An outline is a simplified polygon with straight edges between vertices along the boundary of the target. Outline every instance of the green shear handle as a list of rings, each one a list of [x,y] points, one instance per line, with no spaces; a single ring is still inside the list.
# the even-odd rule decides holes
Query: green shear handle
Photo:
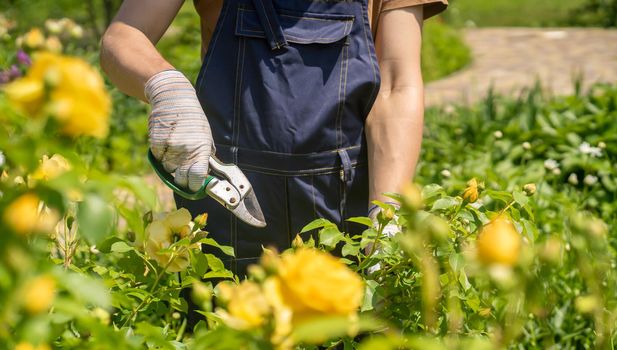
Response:
[[[186,190],[179,186],[175,183],[173,175],[166,171],[161,162],[155,158],[151,150],[148,150],[148,159],[151,165],[161,180],[170,188],[176,193],[182,197],[191,200],[197,200],[202,199],[208,196],[207,187],[210,182],[217,177],[210,175],[207,176],[199,190],[195,192],[190,191]]]

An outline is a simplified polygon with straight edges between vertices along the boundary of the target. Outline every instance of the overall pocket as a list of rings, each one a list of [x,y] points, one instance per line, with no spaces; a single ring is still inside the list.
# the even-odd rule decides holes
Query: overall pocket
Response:
[[[339,144],[348,67],[348,38],[356,18],[352,15],[323,14],[276,9],[276,16],[288,45],[273,50],[267,40],[266,30],[272,30],[261,22],[257,12],[249,7],[238,7],[234,34],[239,40],[239,64],[237,68],[236,113],[234,136],[235,145],[254,149],[284,153],[308,153],[334,149]]]

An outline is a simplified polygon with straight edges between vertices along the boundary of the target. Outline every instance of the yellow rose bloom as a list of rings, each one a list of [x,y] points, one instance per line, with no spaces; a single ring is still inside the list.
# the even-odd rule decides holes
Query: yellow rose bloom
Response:
[[[41,110],[44,103],[44,82],[40,80],[24,77],[25,78],[18,79],[8,84],[4,87],[4,91],[7,97],[16,108],[31,116],[37,116]]]
[[[54,178],[62,174],[71,169],[71,165],[64,157],[59,154],[55,154],[50,157],[45,154],[40,162],[41,163],[39,167],[32,176],[33,179],[40,180],[49,180]]]
[[[48,345],[44,344],[40,344],[36,346],[33,346],[32,344],[25,342],[21,342],[16,345],[14,350],[51,350],[51,349]]]
[[[480,261],[486,264],[498,264],[508,266],[514,265],[518,260],[521,248],[521,237],[510,220],[500,216],[487,224],[482,228],[477,240],[477,251]]]
[[[42,275],[27,282],[24,286],[23,299],[22,299],[24,309],[31,314],[38,314],[47,311],[51,306],[55,297],[56,291],[56,283],[54,277],[47,275]]]
[[[270,309],[268,302],[259,285],[253,282],[246,280],[236,286],[232,287],[228,294],[227,313],[223,312],[219,312],[228,325],[237,329],[250,329],[258,327],[264,324],[269,313]]]
[[[37,195],[33,193],[26,193],[14,200],[5,210],[3,214],[3,218],[6,224],[19,234],[26,235],[35,232],[51,232],[54,228],[60,219],[58,212],[54,209],[46,208],[41,202]]]
[[[45,41],[45,49],[51,52],[56,53],[60,53],[62,50],[63,46],[60,40],[57,36],[49,36]]]
[[[23,44],[27,47],[31,49],[35,49],[39,48],[44,45],[45,39],[42,30],[38,28],[34,28],[24,35],[23,40]]]
[[[35,116],[47,113],[59,120],[63,133],[72,136],[87,135],[102,138],[106,136],[108,132],[109,116],[111,108],[111,100],[105,88],[103,79],[97,71],[80,58],[64,56],[49,52],[39,52],[33,58],[33,63],[25,77],[8,84],[5,88],[7,96],[12,103],[30,115]]]
[[[279,268],[277,279],[282,302],[292,310],[294,322],[317,315],[349,315],[357,311],[361,303],[363,296],[364,286],[361,278],[338,259],[324,252],[314,249],[299,249],[293,254],[283,254]]]
[[[477,201],[479,194],[478,188],[478,184],[477,179],[473,178],[467,183],[467,187],[464,191],[462,196],[464,200],[469,201],[467,202],[473,203]]]

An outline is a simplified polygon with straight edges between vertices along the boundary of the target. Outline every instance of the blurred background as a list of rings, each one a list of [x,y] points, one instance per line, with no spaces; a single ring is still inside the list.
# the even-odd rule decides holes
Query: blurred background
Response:
[[[416,349],[451,349],[460,338],[491,340],[499,349],[611,349],[617,341],[617,79],[617,0],[452,0],[447,12],[425,22],[422,53],[427,105],[421,160],[414,181],[423,187],[423,213],[442,219],[429,228],[410,228],[401,242],[393,238],[382,257],[390,266],[381,272],[364,276],[366,286],[363,312],[387,305],[379,314],[407,334],[446,339],[442,346],[419,344]],[[128,336],[134,332],[161,348],[179,349],[186,322],[178,312],[187,309],[172,275],[154,278],[133,247],[153,216],[152,211],[172,209],[169,190],[165,189],[147,164],[147,105],[124,95],[107,82],[97,92],[112,95],[112,112],[95,110],[110,133],[94,138],[57,136],[57,118],[24,118],[0,92],[0,136],[0,154],[0,213],[11,201],[14,214],[4,214],[0,227],[0,350],[11,345],[4,340],[71,344],[76,349],[101,349],[87,335],[116,349],[143,349],[142,342]],[[0,5],[0,90],[14,82],[28,82],[33,56],[42,50],[57,53],[69,77],[82,59],[94,66],[90,74],[98,77],[98,42],[122,1],[118,0],[1,0]],[[192,2],[188,0],[158,46],[164,57],[194,80],[201,65],[199,23]],[[505,231],[517,243],[508,247],[502,235],[487,243],[488,251],[506,251],[510,266],[479,268],[472,250],[485,224],[506,211],[516,227]],[[37,240],[3,224],[38,223],[40,203],[34,193],[64,215],[48,239]],[[95,107],[80,98],[84,85],[67,78],[73,120],[82,121]],[[38,291],[24,281],[59,264],[77,273],[54,272],[54,279],[44,278],[37,283],[47,285],[47,304],[38,293],[22,298],[22,288]],[[33,92],[30,84],[22,84],[20,89],[12,88],[28,107],[54,102],[54,96]],[[197,254],[191,262],[197,279],[213,264]],[[46,74],[29,80],[36,86],[59,89]],[[58,309],[48,312],[56,289],[61,290]],[[330,243],[343,239],[341,233],[325,230]],[[237,349],[235,332],[229,334],[229,349]],[[360,243],[349,238],[350,247],[361,255]],[[116,347],[122,338],[138,345]],[[389,348],[366,345],[363,349],[399,348],[394,342]],[[23,301],[31,310],[31,317],[21,311]],[[76,331],[74,319],[80,319],[82,332]],[[99,306],[86,316],[86,305]],[[461,345],[458,349],[481,349],[471,345]],[[420,199],[416,191],[403,197]],[[165,288],[155,289],[162,280]]]

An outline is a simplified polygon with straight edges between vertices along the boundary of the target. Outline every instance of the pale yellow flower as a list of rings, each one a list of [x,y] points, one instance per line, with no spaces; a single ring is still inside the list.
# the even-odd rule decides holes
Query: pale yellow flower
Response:
[[[4,221],[16,232],[20,234],[25,235],[35,232],[51,232],[60,218],[57,211],[44,207],[37,195],[33,193],[26,193],[14,200],[5,210],[3,214]]]
[[[147,239],[145,245],[146,253],[162,267],[167,267],[166,271],[173,272],[178,272],[186,269],[190,265],[189,256],[189,251],[185,248],[180,248],[173,252],[160,252],[161,249],[169,248],[176,240],[176,238],[183,238],[188,236],[191,231],[190,224],[191,220],[191,216],[187,209],[183,208],[167,215],[162,218],[153,220],[146,228],[146,235]],[[198,248],[200,244],[195,244],[190,248]]]
[[[47,19],[44,24],[46,29],[49,33],[57,35],[61,33],[63,30],[63,25],[61,21],[59,20],[51,19]]]
[[[60,53],[62,50],[63,46],[60,40],[57,36],[49,36],[45,41],[45,46],[44,44],[45,49],[51,52],[56,53]]]
[[[270,312],[270,307],[266,298],[259,285],[254,282],[246,280],[235,286],[229,286],[224,283],[220,285],[223,289],[227,288],[225,299],[227,299],[227,305],[226,310],[219,309],[217,312],[228,326],[240,330],[253,329],[259,327],[265,323]]]
[[[477,251],[480,261],[487,264],[498,264],[507,266],[511,266],[517,263],[520,254],[521,246],[521,238],[511,221],[501,216],[500,216],[490,222],[481,229],[477,241]]]
[[[14,105],[32,116],[37,116],[48,113],[58,120],[64,133],[71,136],[87,135],[101,138],[107,136],[111,104],[111,100],[105,89],[103,80],[99,73],[87,63],[80,58],[59,55],[49,52],[40,52],[33,57],[33,63],[25,77],[16,80],[5,87],[6,95]]]
[[[50,157],[46,155],[44,155],[41,161],[38,169],[32,174],[31,178],[38,180],[49,180],[61,175],[67,171],[71,170],[71,165],[66,158],[59,154],[55,154]]]
[[[27,47],[31,49],[35,49],[39,48],[44,45],[45,39],[45,38],[42,31],[38,28],[32,28],[29,32],[24,35],[22,43]]]
[[[24,309],[31,314],[38,314],[47,311],[51,306],[55,297],[56,291],[56,281],[52,276],[46,275],[43,275],[36,277],[26,283],[23,288],[23,298],[22,300]]]

